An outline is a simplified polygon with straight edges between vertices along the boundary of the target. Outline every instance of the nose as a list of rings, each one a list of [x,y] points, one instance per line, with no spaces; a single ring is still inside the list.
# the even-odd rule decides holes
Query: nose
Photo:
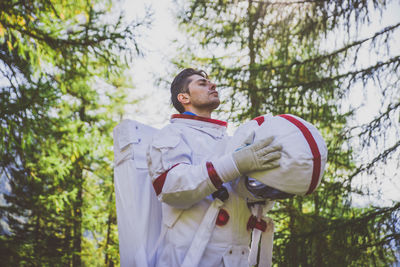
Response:
[[[210,90],[216,90],[216,84],[212,82],[210,82]]]

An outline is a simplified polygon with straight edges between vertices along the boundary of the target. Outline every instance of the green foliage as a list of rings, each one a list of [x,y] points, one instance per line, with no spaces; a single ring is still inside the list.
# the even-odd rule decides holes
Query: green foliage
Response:
[[[112,152],[112,129],[117,123],[124,104],[129,81],[123,77],[123,71],[138,49],[134,34],[140,26],[146,26],[149,22],[148,16],[130,25],[124,25],[122,17],[111,13],[110,1],[54,1],[50,0],[30,1],[19,1],[7,0],[0,3],[0,111],[2,200],[0,204],[1,226],[0,260],[4,266],[59,266],[64,265],[83,266],[113,266],[119,263],[115,207],[113,191]]]
[[[399,90],[399,56],[390,52],[394,45],[394,36],[400,29],[400,22],[389,26],[365,38],[355,39],[352,34],[379,12],[384,12],[387,1],[254,1],[219,1],[196,0],[190,1],[179,1],[180,10],[178,14],[182,29],[193,37],[182,47],[182,51],[189,51],[189,55],[174,59],[175,65],[180,68],[194,66],[207,70],[219,86],[219,90],[225,98],[220,116],[232,119],[238,123],[266,113],[278,114],[289,113],[297,115],[316,125],[323,135],[329,150],[329,160],[323,181],[318,191],[310,195],[280,202],[272,213],[277,225],[274,249],[274,263],[278,266],[386,266],[396,261],[394,254],[400,245],[399,212],[399,203],[393,203],[393,207],[377,207],[355,208],[351,199],[356,195],[368,195],[368,191],[356,185],[352,180],[365,173],[377,175],[382,180],[391,178],[376,172],[388,160],[398,158],[399,150],[398,134]],[[355,108],[346,104],[347,96],[358,86],[365,86],[374,82],[376,90],[383,96],[382,109],[370,123],[353,125]],[[369,65],[362,61],[361,50],[370,49],[371,61]],[[367,148],[376,152],[372,157],[364,158],[363,164],[357,163]],[[342,34],[337,47],[332,46],[337,34]]]

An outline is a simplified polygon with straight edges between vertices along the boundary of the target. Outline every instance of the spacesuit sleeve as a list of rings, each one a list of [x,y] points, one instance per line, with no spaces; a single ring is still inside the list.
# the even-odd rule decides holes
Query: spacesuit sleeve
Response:
[[[216,177],[210,177],[208,167],[206,163],[198,165],[192,165],[193,152],[180,135],[181,134],[170,131],[162,131],[154,136],[153,141],[149,147],[147,153],[147,161],[150,177],[159,200],[177,208],[188,208],[217,190],[215,183],[212,179]]]

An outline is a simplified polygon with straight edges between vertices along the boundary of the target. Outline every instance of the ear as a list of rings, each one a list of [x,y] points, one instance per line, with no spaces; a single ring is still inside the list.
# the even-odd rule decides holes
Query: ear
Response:
[[[190,98],[189,94],[185,93],[179,93],[177,96],[178,101],[184,105],[190,104]]]

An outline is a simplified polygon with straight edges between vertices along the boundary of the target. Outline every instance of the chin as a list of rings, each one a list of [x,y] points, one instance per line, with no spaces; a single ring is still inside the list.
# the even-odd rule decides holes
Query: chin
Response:
[[[210,105],[214,108],[212,109],[214,109],[218,108],[220,104],[220,101],[219,100]]]
[[[220,104],[220,100],[219,97],[216,97],[212,99],[211,98],[210,102],[218,105]]]
[[[200,103],[197,105],[194,104],[193,106],[196,108],[201,109],[214,110],[219,107],[220,103],[220,100],[218,99],[214,99],[207,102],[204,102],[200,104]]]

